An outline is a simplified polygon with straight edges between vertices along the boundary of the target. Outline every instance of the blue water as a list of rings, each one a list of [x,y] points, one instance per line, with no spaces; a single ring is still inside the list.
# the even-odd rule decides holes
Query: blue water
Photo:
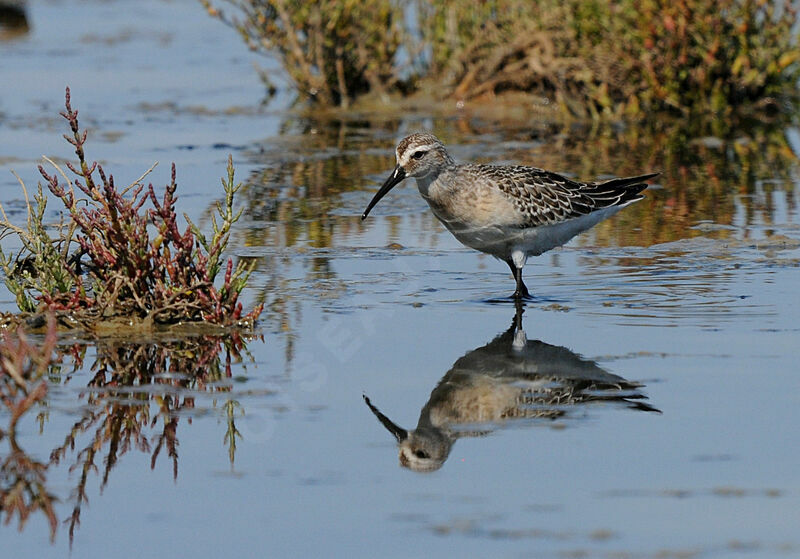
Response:
[[[0,87],[0,199],[5,207],[25,207],[12,169],[33,186],[40,154],[69,158],[59,116],[65,84],[90,131],[90,157],[100,160],[126,184],[158,160],[153,182],[167,183],[169,161],[177,164],[181,210],[202,220],[217,197],[226,157],[232,152],[240,178],[246,179],[245,214],[232,239],[232,253],[260,258],[245,300],[267,302],[259,332],[228,376],[202,384],[145,383],[124,394],[87,388],[108,345],[88,346],[83,366],[52,378],[43,428],[29,412],[19,427],[17,442],[32,459],[46,463],[80,419],[144,403],[143,443],[120,454],[102,483],[109,442],[100,443],[72,543],[68,534],[82,456],[98,425],[85,429],[61,462],[47,468],[47,485],[62,523],[52,544],[42,513],[34,513],[20,532],[16,518],[2,528],[3,557],[137,557],[168,553],[183,556],[403,556],[420,555],[572,557],[800,557],[800,498],[798,418],[800,211],[797,167],[745,194],[733,180],[717,202],[717,218],[692,200],[695,213],[681,214],[669,188],[655,189],[639,204],[596,231],[530,262],[525,279],[536,296],[522,315],[526,339],[556,346],[634,383],[660,413],[640,412],[614,401],[562,406],[563,415],[479,425],[456,441],[440,470],[423,474],[400,467],[396,443],[363,403],[363,393],[398,425],[412,430],[433,389],[459,358],[487,344],[513,324],[514,305],[498,300],[514,290],[505,265],[461,247],[430,215],[411,184],[398,186],[363,224],[358,216],[392,163],[392,144],[405,128],[430,125],[453,141],[457,158],[492,157],[531,163],[541,156],[563,171],[571,163],[546,141],[519,143],[519,128],[487,124],[488,132],[465,132],[449,120],[413,115],[400,126],[385,117],[328,128],[288,112],[287,92],[266,108],[253,61],[277,69],[275,62],[249,54],[233,32],[208,17],[195,2],[37,2],[30,5],[31,33],[0,46]],[[153,464],[153,453],[168,417],[177,418],[175,460],[163,446]],[[233,462],[226,444],[226,403],[231,402],[238,437]],[[169,417],[158,413],[166,396],[187,404]],[[623,150],[601,173],[627,165]],[[657,234],[649,230],[651,215],[668,223]],[[13,300],[3,291],[2,310],[13,310]],[[0,441],[0,459],[8,456],[8,439]]]

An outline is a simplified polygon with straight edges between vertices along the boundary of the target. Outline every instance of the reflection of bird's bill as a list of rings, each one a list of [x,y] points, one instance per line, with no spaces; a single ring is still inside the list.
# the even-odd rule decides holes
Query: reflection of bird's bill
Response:
[[[362,221],[366,218],[373,207],[396,185],[406,178],[406,173],[404,169],[398,165],[397,165],[391,175],[387,179],[369,203],[361,217]]]
[[[374,406],[366,395],[363,395],[364,400],[367,405],[379,420],[392,434],[397,440],[399,444],[408,438],[408,432],[391,421],[388,417],[383,414]]]

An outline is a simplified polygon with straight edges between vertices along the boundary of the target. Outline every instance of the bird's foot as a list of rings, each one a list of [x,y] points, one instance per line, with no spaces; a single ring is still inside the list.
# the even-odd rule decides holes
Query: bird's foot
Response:
[[[515,301],[519,301],[532,300],[533,298],[526,286],[523,284],[516,289],[512,296]]]

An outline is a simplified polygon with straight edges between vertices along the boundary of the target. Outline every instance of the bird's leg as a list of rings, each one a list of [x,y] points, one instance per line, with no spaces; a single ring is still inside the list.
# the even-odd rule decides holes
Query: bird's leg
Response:
[[[521,299],[517,298],[515,301],[515,315],[513,325],[515,333],[523,330],[523,320],[522,316],[524,312],[524,305]]]
[[[522,299],[529,298],[530,296],[529,292],[522,279],[522,268],[518,268],[511,259],[506,261],[510,268],[516,282],[516,289],[513,295],[514,299]]]
[[[517,268],[516,281],[516,289],[514,293],[514,297],[518,299],[526,299],[530,297],[529,291],[523,281],[522,276],[522,268]]]

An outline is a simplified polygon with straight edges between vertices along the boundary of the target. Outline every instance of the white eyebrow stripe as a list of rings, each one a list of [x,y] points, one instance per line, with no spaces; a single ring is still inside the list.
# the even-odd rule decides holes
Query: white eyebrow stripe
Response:
[[[407,163],[414,153],[422,151],[423,152],[428,152],[432,150],[435,146],[431,144],[425,144],[413,148],[410,146],[404,151],[398,159],[401,160],[403,164]]]

